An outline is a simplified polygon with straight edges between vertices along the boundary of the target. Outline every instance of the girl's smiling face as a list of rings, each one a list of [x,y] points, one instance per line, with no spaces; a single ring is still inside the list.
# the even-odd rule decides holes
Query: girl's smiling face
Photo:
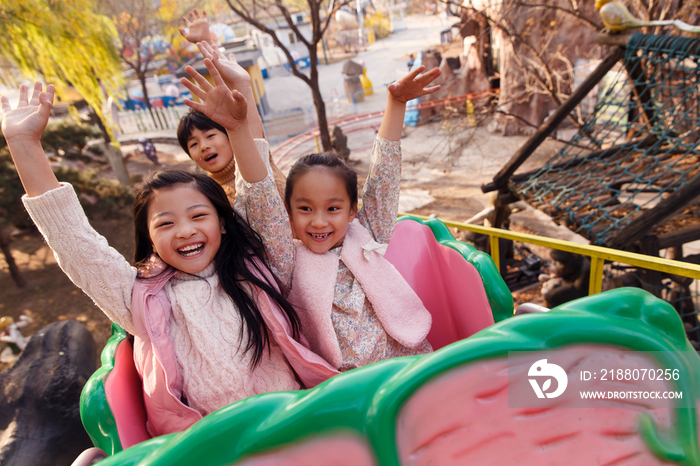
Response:
[[[351,205],[350,197],[345,184],[341,178],[328,169],[321,167],[317,167],[303,174],[295,181],[288,206],[291,225],[296,237],[314,253],[324,253],[332,248],[341,244],[344,238],[349,224],[356,216],[356,205]]]
[[[199,167],[208,172],[214,173],[223,170],[231,161],[233,156],[233,152],[227,135],[218,129],[212,128],[205,130],[201,130],[197,128],[192,128],[192,132],[187,140],[187,145],[190,157]]]
[[[185,184],[158,191],[151,200],[148,207],[148,229],[154,250],[165,263],[177,269],[190,274],[201,272],[213,261],[220,246],[223,226],[215,208],[209,199],[191,184]]]

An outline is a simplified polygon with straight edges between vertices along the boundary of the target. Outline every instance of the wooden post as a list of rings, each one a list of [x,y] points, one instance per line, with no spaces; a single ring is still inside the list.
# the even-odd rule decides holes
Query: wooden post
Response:
[[[643,269],[637,269],[643,282],[645,289],[658,297],[662,297],[662,288],[661,273],[655,270]],[[640,242],[640,253],[654,257],[659,257],[659,242],[657,236],[650,235],[642,238]]]
[[[598,43],[607,45],[611,45],[623,47],[626,47],[630,39],[633,34],[631,31],[626,33],[616,34],[610,34],[600,33],[596,34],[594,40]]]
[[[634,91],[637,97],[638,102],[641,104],[643,112],[647,119],[650,126],[655,124],[656,117],[652,109],[654,104],[651,100],[649,88],[643,84],[645,78],[642,66],[641,59],[637,59],[636,62],[625,62],[625,68],[634,85]],[[649,131],[647,127],[645,131]]]
[[[689,202],[700,194],[700,176],[695,176],[697,177],[681,188],[675,191],[668,197],[659,202],[656,206],[645,213],[639,216],[620,230],[615,236],[606,242],[606,246],[617,249],[625,249],[648,233],[654,226],[672,216]]]
[[[668,248],[668,256],[667,258],[671,260],[683,260],[683,245],[681,244]]]

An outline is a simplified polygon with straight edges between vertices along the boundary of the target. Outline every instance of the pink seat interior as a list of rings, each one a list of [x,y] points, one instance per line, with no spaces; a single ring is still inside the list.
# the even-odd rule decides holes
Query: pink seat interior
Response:
[[[432,328],[427,338],[435,350],[467,337],[493,324],[494,320],[481,277],[475,267],[471,264],[457,251],[437,242],[430,227],[414,221],[402,221],[397,223],[385,256],[398,270],[421,299],[433,318]]]
[[[142,382],[136,370],[133,359],[133,351],[130,341],[126,339],[120,343],[115,355],[114,367],[105,383],[105,389],[107,400],[116,421],[117,429],[123,450],[151,438],[146,429],[146,416],[142,388]]]

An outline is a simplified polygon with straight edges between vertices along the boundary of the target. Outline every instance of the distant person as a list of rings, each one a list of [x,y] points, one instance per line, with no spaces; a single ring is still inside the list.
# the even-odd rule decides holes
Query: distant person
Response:
[[[407,64],[408,70],[410,72],[414,64],[415,60],[415,58],[413,54],[412,53],[409,57]]]
[[[164,165],[158,161],[157,152],[155,147],[153,143],[149,140],[145,138],[140,138],[139,143],[142,147],[145,157],[149,159],[155,165],[159,167]]]
[[[400,138],[402,131],[406,102],[438,90],[440,85],[427,87],[441,74],[438,67],[420,76],[425,67],[419,67],[388,87],[389,93],[386,110],[374,146],[368,178],[363,190],[363,207],[358,212],[357,174],[332,153],[311,154],[298,160],[289,171],[283,204],[270,172],[251,150],[252,137],[231,139],[242,176],[247,183],[245,199],[248,220],[251,226],[263,239],[282,291],[296,307],[311,348],[341,372],[394,357],[421,354],[433,351],[426,338],[431,326],[431,316],[413,290],[383,255],[393,231],[397,214],[401,163]],[[213,86],[191,67],[187,69],[201,87],[185,84],[203,103],[184,101],[188,106],[205,113],[232,133],[247,135],[246,101],[240,92],[228,90],[218,77],[217,64],[205,59],[205,64],[217,85]]]

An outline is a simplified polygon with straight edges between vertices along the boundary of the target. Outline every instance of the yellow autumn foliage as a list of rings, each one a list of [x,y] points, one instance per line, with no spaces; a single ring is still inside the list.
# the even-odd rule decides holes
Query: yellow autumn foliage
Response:
[[[120,61],[117,49],[118,38],[115,26],[106,16],[96,14],[96,0],[0,0],[0,54],[15,64],[26,77],[42,75],[46,82],[55,84],[59,97],[67,97],[69,86],[73,87],[106,123],[110,116],[103,113],[103,104],[110,95],[116,97],[121,87]]]

